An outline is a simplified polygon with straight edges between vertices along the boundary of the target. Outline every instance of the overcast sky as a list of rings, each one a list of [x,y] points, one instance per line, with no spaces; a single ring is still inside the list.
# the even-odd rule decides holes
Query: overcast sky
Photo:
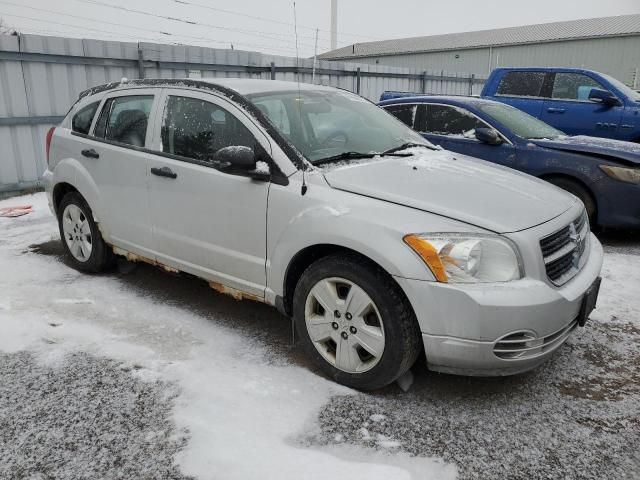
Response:
[[[0,0],[0,16],[6,24],[24,32],[80,37],[202,45],[220,48],[233,48],[282,55],[295,55],[293,2],[288,0],[10,0]],[[550,0],[450,0],[446,1],[412,0],[373,1],[369,0],[338,0],[339,19],[338,24],[339,37],[338,46],[373,40],[469,31],[584,18],[640,13],[640,0],[586,0],[572,1]],[[329,50],[330,0],[296,0],[300,56],[313,56],[315,29],[320,28],[318,53]]]

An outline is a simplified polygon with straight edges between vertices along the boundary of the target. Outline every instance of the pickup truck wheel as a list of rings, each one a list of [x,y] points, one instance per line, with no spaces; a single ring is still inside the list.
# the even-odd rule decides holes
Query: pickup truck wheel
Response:
[[[82,196],[76,192],[70,192],[64,196],[58,208],[58,220],[60,233],[63,246],[74,268],[85,272],[96,273],[101,271],[109,264],[111,257],[110,251],[103,240],[90,208]]]
[[[333,255],[319,260],[310,266],[302,275],[295,291],[293,302],[293,310],[296,327],[305,350],[324,373],[339,383],[362,390],[371,390],[383,387],[393,382],[411,367],[421,351],[421,333],[411,306],[390,276],[379,268],[351,255]]]
[[[578,183],[569,179],[563,178],[551,178],[547,180],[554,185],[574,195],[580,199],[585,206],[589,219],[590,224],[593,229],[596,225],[596,204],[590,192],[584,187]]]

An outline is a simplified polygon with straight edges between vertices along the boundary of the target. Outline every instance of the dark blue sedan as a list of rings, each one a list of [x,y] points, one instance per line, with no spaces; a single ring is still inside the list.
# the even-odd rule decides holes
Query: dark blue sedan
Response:
[[[380,106],[385,109],[433,143],[445,149],[507,166],[541,178],[572,193],[581,199],[589,213],[592,225],[616,228],[640,228],[640,144],[585,136],[571,137],[541,121],[509,105],[473,97],[425,96],[406,96],[384,93]]]

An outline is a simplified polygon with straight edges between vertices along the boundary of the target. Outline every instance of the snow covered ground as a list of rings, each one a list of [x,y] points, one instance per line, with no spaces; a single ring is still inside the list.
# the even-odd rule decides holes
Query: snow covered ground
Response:
[[[640,239],[612,239],[607,250],[601,301],[587,328],[578,331],[551,361],[530,374],[502,379],[475,379],[430,373],[420,365],[414,367],[415,385],[405,394],[396,385],[374,394],[360,394],[323,379],[291,343],[288,321],[267,306],[223,297],[195,278],[171,275],[145,265],[132,269],[124,262],[112,273],[94,276],[80,274],[64,263],[56,225],[42,194],[0,201],[0,208],[32,202],[36,212],[17,219],[0,219],[0,478],[314,479],[367,479],[640,478]]]

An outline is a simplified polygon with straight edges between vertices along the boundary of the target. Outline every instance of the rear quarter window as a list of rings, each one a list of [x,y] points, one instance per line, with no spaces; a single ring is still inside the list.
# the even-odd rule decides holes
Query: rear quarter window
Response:
[[[497,95],[510,96],[543,97],[543,93],[546,75],[544,72],[508,72],[502,79],[498,88]]]
[[[98,101],[90,104],[80,109],[72,118],[72,131],[82,134],[88,134],[94,117],[100,102]]]

